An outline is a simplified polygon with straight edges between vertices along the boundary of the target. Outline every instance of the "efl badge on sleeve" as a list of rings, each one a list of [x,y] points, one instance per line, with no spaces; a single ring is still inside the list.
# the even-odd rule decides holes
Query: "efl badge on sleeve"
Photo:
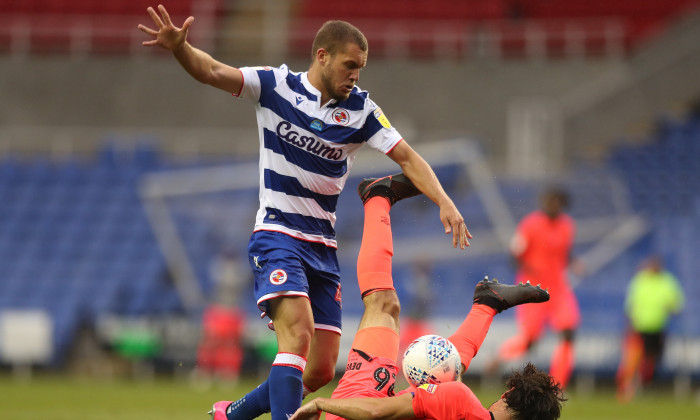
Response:
[[[373,111],[375,117],[380,123],[384,128],[390,129],[391,125],[387,117],[385,116],[380,108],[378,108]]]
[[[424,390],[427,392],[432,394],[435,393],[437,386],[436,384],[423,384],[418,387],[419,388]]]

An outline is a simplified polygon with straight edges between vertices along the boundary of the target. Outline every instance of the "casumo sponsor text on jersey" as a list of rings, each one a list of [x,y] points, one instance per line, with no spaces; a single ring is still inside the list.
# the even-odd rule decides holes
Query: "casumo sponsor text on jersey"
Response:
[[[365,143],[385,154],[392,150],[401,140],[401,136],[391,125],[378,106],[369,98],[369,94],[355,86],[347,100],[340,102],[333,100],[321,105],[321,94],[309,81],[306,72],[295,73],[283,65],[279,68],[265,67],[245,67],[240,69],[245,79],[239,96],[256,104],[260,146],[260,207],[257,213],[254,230],[270,230],[284,233],[303,240],[322,243],[331,247],[337,247],[334,226],[337,201],[357,152]]]

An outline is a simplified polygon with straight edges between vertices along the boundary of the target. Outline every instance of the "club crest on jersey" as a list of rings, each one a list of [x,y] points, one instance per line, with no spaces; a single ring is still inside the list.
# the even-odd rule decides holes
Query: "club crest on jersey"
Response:
[[[348,125],[350,120],[349,116],[349,112],[346,110],[341,108],[337,108],[332,114],[333,121],[338,124],[344,126]]]
[[[391,125],[387,117],[385,116],[380,108],[376,108],[373,113],[375,118],[379,121],[382,126],[390,130],[391,126]]]
[[[287,278],[287,274],[284,270],[280,269],[276,269],[270,274],[269,278],[270,282],[274,285],[280,285],[286,282]]]
[[[318,119],[314,119],[310,124],[311,128],[317,131],[322,131],[323,129],[323,122]]]

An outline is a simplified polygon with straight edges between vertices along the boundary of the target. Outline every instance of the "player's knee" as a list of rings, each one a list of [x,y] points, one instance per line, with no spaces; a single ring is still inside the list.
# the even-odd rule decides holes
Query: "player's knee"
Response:
[[[365,310],[372,313],[381,313],[386,314],[398,320],[401,308],[397,293],[393,290],[383,290],[372,293],[364,298]]]
[[[569,342],[573,342],[575,338],[575,330],[571,329],[566,329],[561,332],[561,336],[563,340]]]
[[[294,340],[300,343],[303,343],[309,346],[313,337],[313,329],[305,328],[301,326],[298,328],[291,328],[291,334]]]
[[[325,365],[321,366],[316,366],[310,369],[308,366],[304,373],[304,384],[312,393],[331,382],[334,378],[335,372],[335,366]]]
[[[309,328],[304,325],[285,325],[283,326],[275,324],[275,329],[277,336],[279,351],[292,352],[292,353],[306,355],[308,352],[313,336],[313,327]]]
[[[398,319],[400,314],[401,308],[399,300],[395,293],[393,293],[391,298],[386,300],[386,301],[383,305],[382,311],[392,316],[393,318]]]

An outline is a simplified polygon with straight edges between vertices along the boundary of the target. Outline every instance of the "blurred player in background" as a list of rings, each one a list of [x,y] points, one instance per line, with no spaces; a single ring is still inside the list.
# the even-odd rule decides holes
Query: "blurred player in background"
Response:
[[[379,185],[368,180],[360,184],[359,193],[363,200],[365,216],[362,242],[357,263],[357,272],[365,309],[350,351],[345,372],[331,399],[317,398],[301,407],[291,419],[318,419],[322,411],[328,412],[326,419],[425,418],[441,420],[480,419],[488,420],[518,418],[535,419],[555,419],[559,417],[563,396],[558,386],[546,373],[538,371],[534,366],[528,365],[523,373],[515,374],[508,382],[508,390],[501,399],[486,409],[466,385],[458,381],[412,387],[395,395],[394,390],[399,344],[399,322],[400,304],[392,281],[393,242],[390,217],[391,206],[401,199],[410,196],[410,185],[407,179],[394,175],[392,185]],[[481,346],[495,314],[516,305],[531,302],[542,302],[550,298],[545,291],[532,285],[507,285],[485,279],[476,285],[472,307],[467,317],[449,339],[458,348],[464,372]],[[221,416],[213,420],[226,420]],[[395,193],[402,186],[400,194]]]
[[[513,360],[522,356],[539,340],[548,325],[560,334],[560,340],[554,351],[549,372],[562,386],[566,387],[574,367],[575,360],[574,349],[574,334],[580,322],[580,315],[578,303],[567,277],[567,269],[571,268],[577,275],[582,275],[584,271],[582,263],[572,258],[572,250],[575,233],[575,221],[563,211],[569,206],[569,195],[560,188],[552,188],[545,191],[541,197],[541,209],[528,214],[519,224],[511,243],[511,252],[517,264],[516,283],[527,282],[540,285],[549,291],[552,300],[543,305],[528,305],[516,308],[516,317],[519,333],[504,343],[499,350],[498,359],[493,361],[487,371],[492,373],[497,371],[501,361]]]
[[[623,344],[623,352],[617,375],[617,397],[622,402],[628,402],[633,398],[639,385],[649,385],[653,380],[657,364],[661,361],[665,342],[665,333],[670,317],[680,311],[684,304],[684,294],[676,277],[664,268],[663,262],[660,256],[654,255],[647,260],[644,267],[633,277],[628,287],[625,303],[625,312],[629,320],[629,331]]]
[[[241,265],[247,261],[240,258],[234,250],[229,247],[225,247],[218,254],[211,265],[211,274],[214,281],[214,290],[210,302],[204,310],[202,317],[202,333],[197,350],[196,367],[192,374],[192,378],[197,386],[208,386],[214,378],[229,381],[236,381],[239,376],[243,360],[243,337],[246,321],[246,314],[240,307],[240,297],[249,284],[249,279],[241,274],[246,272]]]
[[[148,11],[156,26],[155,30],[139,24],[138,28],[154,39],[142,43],[146,46],[159,46],[171,51],[183,68],[195,79],[247,100],[256,107],[260,141],[260,205],[249,247],[249,261],[255,274],[255,294],[259,308],[270,317],[277,335],[278,353],[266,382],[229,407],[228,419],[249,419],[271,410],[273,420],[284,420],[300,406],[303,392],[313,392],[332,380],[338,354],[341,326],[341,295],[334,226],[337,201],[357,151],[366,143],[395,161],[416,187],[439,206],[441,220],[447,233],[452,233],[453,246],[467,247],[470,235],[458,210],[445,192],[430,166],[407,144],[375,103],[355,85],[367,61],[368,45],[364,35],[354,26],[342,21],[329,21],[318,31],[312,47],[312,62],[307,72],[294,73],[285,65],[278,67],[236,68],[222,63],[186,42],[188,30],[195,18],[189,16],[180,28],[174,26],[165,8],[160,4],[157,12],[149,6]]]

